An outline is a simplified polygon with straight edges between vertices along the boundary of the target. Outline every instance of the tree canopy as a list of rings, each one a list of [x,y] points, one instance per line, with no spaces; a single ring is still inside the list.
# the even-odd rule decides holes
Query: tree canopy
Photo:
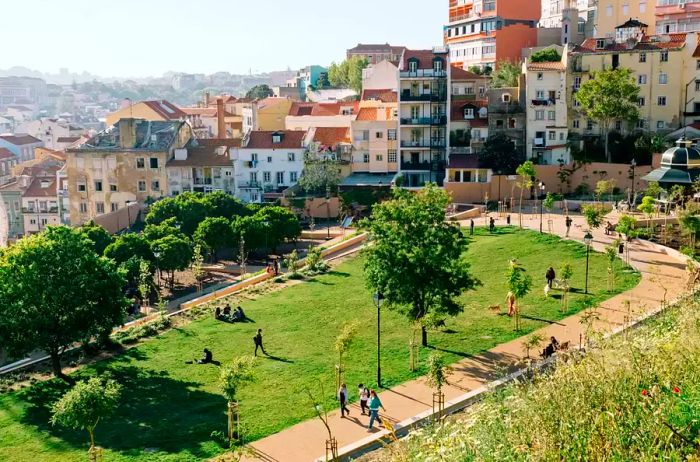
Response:
[[[456,315],[462,311],[464,306],[455,298],[466,290],[473,289],[479,282],[469,273],[469,265],[463,257],[468,242],[458,226],[445,221],[445,211],[450,200],[446,192],[431,184],[417,194],[396,187],[393,191],[393,199],[374,206],[371,218],[363,223],[370,235],[371,245],[366,248],[365,275],[368,287],[383,294],[390,308],[399,310],[413,321],[421,321],[427,316],[433,313],[440,315]],[[427,346],[427,331],[422,325],[422,343]]]
[[[587,116],[599,124],[605,136],[605,150],[607,161],[611,161],[610,152],[608,142],[611,125],[615,120],[634,122],[639,118],[639,108],[638,103],[640,87],[635,83],[634,77],[630,69],[617,68],[596,72],[591,79],[583,83],[575,95],[576,100],[580,103],[582,109]]]
[[[328,80],[330,84],[335,87],[346,88],[350,88],[360,93],[362,89],[362,71],[370,64],[366,58],[359,56],[354,56],[338,64],[332,63],[328,72]]]
[[[126,233],[116,238],[105,250],[105,256],[113,260],[118,264],[123,263],[136,256],[148,261],[153,261],[154,257],[148,241],[144,236],[134,233]]]
[[[104,338],[113,328],[123,322],[128,302],[121,291],[126,281],[114,263],[96,254],[91,241],[84,237],[80,231],[64,227],[48,227],[44,232],[24,238],[13,246],[3,250],[0,256],[0,343],[13,355],[20,356],[39,349],[50,355],[53,370],[56,376],[67,379],[62,372],[60,357],[68,347],[77,342],[85,342],[94,337]]]
[[[491,87],[493,88],[518,87],[521,72],[521,68],[517,64],[507,61],[502,61],[497,64],[496,69],[492,74],[492,78]]]
[[[98,255],[103,255],[106,248],[112,241],[112,236],[102,227],[98,225],[93,221],[86,223],[79,228],[80,232],[93,243],[93,248]]]
[[[322,157],[317,151],[316,145],[316,152],[307,153],[302,174],[298,182],[299,186],[309,193],[322,193],[328,188],[335,190],[342,179],[340,163],[336,159]]]
[[[253,87],[246,93],[245,97],[249,99],[262,99],[273,96],[275,94],[270,87],[266,84],[260,84],[262,85],[257,85]]]
[[[193,237],[195,241],[203,245],[211,254],[215,261],[219,251],[227,247],[232,248],[236,246],[238,241],[238,237],[234,235],[230,220],[222,217],[209,217],[200,223]]]
[[[533,53],[530,57],[530,62],[557,62],[561,61],[561,56],[557,50],[553,48],[546,48]]]
[[[500,134],[491,135],[485,142],[482,150],[479,154],[479,160],[486,166],[490,168],[497,173],[510,175],[515,173],[516,169],[524,159],[517,151],[515,144],[511,139],[504,134]]]
[[[174,275],[175,271],[182,271],[186,269],[192,261],[193,251],[190,241],[185,238],[169,235],[155,241],[151,243],[152,249],[156,258],[158,269],[169,274],[170,287],[172,288],[174,284]]]

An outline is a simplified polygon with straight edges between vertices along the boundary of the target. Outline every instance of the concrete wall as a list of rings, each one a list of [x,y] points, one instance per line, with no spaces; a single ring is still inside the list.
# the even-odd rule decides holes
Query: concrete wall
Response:
[[[340,200],[336,197],[331,197],[327,208],[325,198],[310,198],[306,200],[302,213],[303,217],[308,218],[313,217],[317,219],[324,219],[328,217],[330,212],[330,218],[337,218],[340,214]],[[284,206],[290,206],[291,204],[290,200],[286,197],[281,199],[281,204]]]
[[[134,224],[137,220],[141,211],[141,206],[137,203],[132,203],[114,212],[101,215],[94,218],[95,223],[106,229],[110,234],[114,234],[127,228]]]

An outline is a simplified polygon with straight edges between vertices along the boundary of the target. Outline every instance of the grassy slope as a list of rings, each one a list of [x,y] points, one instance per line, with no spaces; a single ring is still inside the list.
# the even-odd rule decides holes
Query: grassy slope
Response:
[[[303,388],[317,388],[320,380],[324,381],[329,406],[333,403],[334,339],[344,321],[359,320],[366,324],[347,356],[347,381],[352,391],[356,382],[372,382],[375,376],[376,312],[362,276],[362,258],[342,263],[336,270],[313,281],[268,294],[243,306],[254,322],[230,326],[207,318],[166,334],[113,359],[83,370],[81,374],[111,372],[125,384],[124,404],[117,415],[97,427],[97,439],[113,461],[150,460],[196,460],[221,452],[209,436],[212,430],[225,429],[225,404],[216,387],[218,368],[210,366],[185,365],[184,361],[199,355],[203,347],[209,347],[221,362],[236,355],[251,354],[255,329],[263,327],[267,350],[279,360],[261,359],[257,368],[259,380],[241,391],[242,414],[250,439],[257,439],[313,416]],[[534,292],[523,301],[526,315],[551,321],[562,318],[557,299],[543,300],[544,272],[550,264],[557,268],[567,260],[574,265],[573,287],[582,289],[585,269],[585,247],[527,231],[501,230],[501,234],[492,236],[480,231],[467,253],[474,273],[484,284],[475,291],[463,295],[465,313],[447,322],[447,332],[430,332],[430,346],[443,350],[450,362],[483,351],[516,337],[509,317],[491,315],[486,307],[503,301],[507,291],[504,283],[508,259],[515,257],[529,270],[535,281]],[[83,459],[86,435],[49,427],[47,405],[58,396],[64,387],[52,381],[18,393],[0,397],[0,460],[27,461],[71,461]],[[419,376],[408,371],[409,323],[397,314],[384,309],[382,316],[382,369],[385,387]],[[604,290],[607,279],[604,256],[591,254],[590,288],[595,299],[602,300],[611,296]],[[636,284],[637,274],[627,273],[618,279],[618,289],[623,290]],[[570,314],[587,304],[582,294],[572,294]],[[540,321],[524,319],[526,332],[545,325]],[[157,448],[155,453],[144,454],[144,448]]]

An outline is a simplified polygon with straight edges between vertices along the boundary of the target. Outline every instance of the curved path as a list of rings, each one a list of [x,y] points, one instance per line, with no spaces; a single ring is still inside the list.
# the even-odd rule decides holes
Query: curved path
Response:
[[[657,309],[662,302],[672,300],[682,295],[685,289],[686,274],[684,260],[676,253],[663,247],[646,242],[635,242],[630,248],[630,264],[641,272],[642,277],[638,286],[605,302],[600,305],[600,319],[593,329],[611,331],[622,327],[631,321]],[[242,459],[247,462],[257,461],[308,462],[323,456],[327,434],[325,427],[318,419],[312,419],[250,444],[251,454]],[[503,370],[512,368],[514,363],[523,358],[522,337],[500,345],[477,356],[462,360],[454,365],[455,370],[450,379],[450,385],[444,388],[447,401],[457,398],[472,390],[480,388],[501,376]],[[426,384],[424,379],[420,378],[381,392],[380,397],[388,412],[382,414],[392,423],[401,422],[431,409],[433,390]],[[362,447],[387,434],[378,430],[371,434],[366,431],[367,417],[361,416],[358,404],[352,404],[350,418],[341,419],[337,411],[329,413],[329,423],[338,442],[341,456],[354,447]],[[584,328],[580,322],[580,313],[536,331],[546,338],[553,335],[561,342],[569,341],[573,345],[578,345]],[[616,238],[604,235],[603,230],[595,230],[592,248],[602,252]],[[583,241],[585,223],[582,217],[572,217],[574,221],[569,238]],[[564,217],[555,215],[552,232],[563,237],[565,232]],[[524,216],[523,227],[539,230],[539,216]],[[505,224],[501,219],[496,225]],[[633,313],[631,320],[629,304]]]

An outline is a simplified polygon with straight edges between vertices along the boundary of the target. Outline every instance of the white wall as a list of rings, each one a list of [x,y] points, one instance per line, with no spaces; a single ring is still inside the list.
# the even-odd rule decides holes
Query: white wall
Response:
[[[261,202],[263,192],[265,187],[276,191],[280,187],[287,188],[296,184],[303,171],[305,148],[289,149],[249,149],[241,148],[234,152],[235,190],[236,197],[245,202]],[[251,186],[251,173],[255,173],[257,183],[261,189],[251,189],[246,186]],[[254,154],[257,154],[257,162],[253,165],[249,165],[253,160]],[[282,173],[282,181],[278,182],[278,173]],[[289,160],[289,154],[294,154],[294,160]],[[265,172],[269,173],[269,178],[266,178]]]

